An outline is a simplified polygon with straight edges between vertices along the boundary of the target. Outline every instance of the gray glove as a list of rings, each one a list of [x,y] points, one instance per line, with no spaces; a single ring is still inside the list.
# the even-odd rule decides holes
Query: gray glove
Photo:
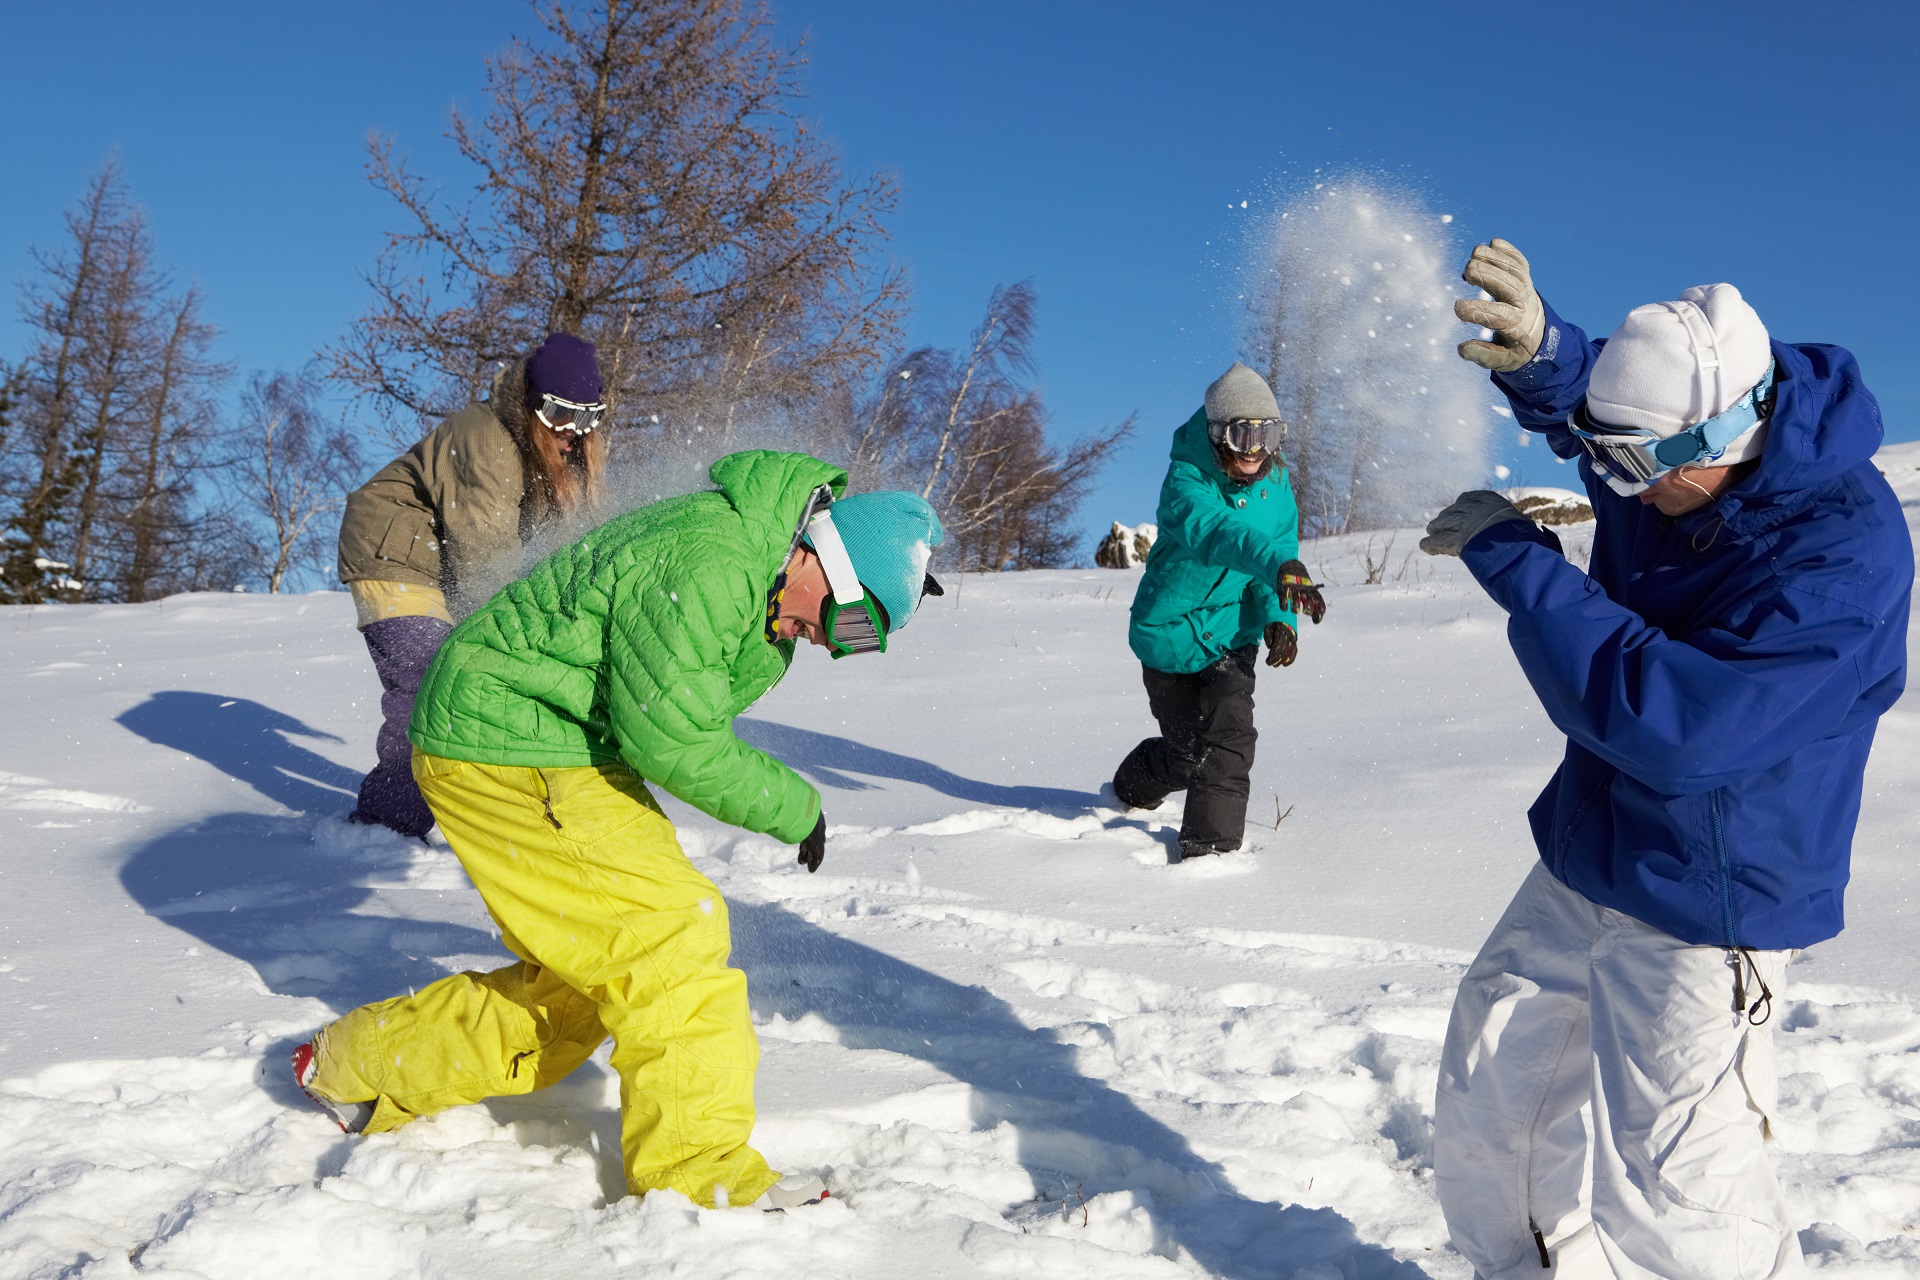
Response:
[[[1428,536],[1420,541],[1419,548],[1429,554],[1459,556],[1467,542],[1484,528],[1504,520],[1529,518],[1498,492],[1479,490],[1462,493],[1454,503],[1435,516],[1427,525]]]
[[[1491,294],[1491,299],[1457,299],[1454,308],[1459,320],[1494,330],[1494,340],[1469,340],[1458,345],[1459,356],[1494,372],[1513,372],[1534,359],[1544,335],[1544,308],[1531,280],[1529,262],[1512,243],[1496,238],[1486,245],[1476,246],[1462,273],[1463,280]]]

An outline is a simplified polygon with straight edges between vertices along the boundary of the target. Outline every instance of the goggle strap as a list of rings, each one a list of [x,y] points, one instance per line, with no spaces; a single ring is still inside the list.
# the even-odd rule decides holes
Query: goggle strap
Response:
[[[1705,458],[1718,457],[1731,443],[1762,420],[1761,407],[1770,399],[1775,376],[1772,368],[1732,406],[1711,418],[1663,440],[1653,446],[1654,455],[1667,467],[1679,466]],[[1681,448],[1665,449],[1668,441],[1690,440],[1695,443],[1692,452],[1687,457],[1678,457]]]
[[[829,511],[820,509],[807,520],[807,538],[820,561],[835,599],[843,606],[850,606],[864,599],[865,593]]]
[[[781,562],[782,572],[807,536],[809,523],[816,513],[823,510],[833,502],[831,486],[820,485],[813,490],[797,524],[785,556]]]
[[[543,407],[552,406],[580,412],[603,412],[607,406],[602,402],[583,403],[571,401],[550,392],[542,393]]]

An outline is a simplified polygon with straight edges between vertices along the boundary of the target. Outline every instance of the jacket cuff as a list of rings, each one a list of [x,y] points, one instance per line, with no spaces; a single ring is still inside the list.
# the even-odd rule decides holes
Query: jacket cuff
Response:
[[[1507,519],[1494,522],[1478,531],[1462,548],[1461,560],[1490,596],[1510,612],[1511,607],[1502,588],[1502,580],[1509,570],[1537,551],[1545,551],[1564,561],[1563,547],[1557,535],[1530,519]]]
[[[1569,348],[1571,336],[1567,333],[1565,323],[1543,297],[1544,326],[1540,344],[1533,358],[1520,368],[1507,373],[1494,373],[1489,376],[1496,386],[1524,397],[1554,382],[1559,373],[1560,356]]]

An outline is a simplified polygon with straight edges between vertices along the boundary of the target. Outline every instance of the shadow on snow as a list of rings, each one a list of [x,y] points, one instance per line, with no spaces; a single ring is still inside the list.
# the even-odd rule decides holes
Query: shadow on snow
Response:
[[[836,1026],[847,1049],[890,1051],[925,1062],[972,1089],[974,1123],[983,1130],[1010,1124],[1018,1133],[1020,1159],[1038,1189],[1074,1185],[1088,1198],[1121,1189],[1149,1192],[1159,1252],[1184,1251],[1210,1274],[1240,1280],[1288,1277],[1305,1266],[1348,1280],[1418,1280],[1422,1269],[1358,1238],[1351,1223],[1336,1211],[1258,1201],[1241,1196],[1218,1165],[1197,1155],[1181,1135],[1125,1095],[1077,1071],[1072,1047],[1023,1024],[1006,1002],[822,929],[775,905],[733,901],[735,963],[748,974],[751,1003],[761,1018],[817,1016]],[[422,857],[452,858],[371,832],[344,856],[315,848],[314,817],[344,811],[360,778],[290,739],[339,740],[258,702],[169,690],[118,718],[132,733],[207,761],[296,813],[289,817],[227,812],[159,836],[135,851],[122,869],[123,885],[151,913],[250,964],[274,993],[319,998],[338,1012],[433,981],[451,968],[432,957],[505,956],[488,933],[445,921],[359,914],[377,885],[400,885]],[[1057,789],[1003,786],[971,780],[919,760],[813,731],[742,718],[741,736],[836,787],[865,787],[840,770],[919,783],[966,802],[1031,808],[1083,806],[1096,797]],[[579,1077],[543,1098],[500,1099],[489,1107],[528,1141],[579,1141],[587,1131],[601,1135],[602,1183],[613,1196],[620,1188],[617,1119],[603,1114],[553,1117],[552,1103],[593,1108],[601,1090],[593,1079]],[[1028,1215],[1058,1210],[1058,1199]]]
[[[134,851],[121,869],[122,884],[148,913],[249,964],[275,994],[319,998],[337,1013],[435,980],[458,967],[434,959],[504,954],[489,932],[441,921],[360,913],[378,886],[403,886],[425,858],[453,862],[453,856],[377,829],[353,828],[337,849],[315,845],[315,819],[349,810],[361,777],[292,740],[340,740],[256,701],[166,690],[124,713],[118,723],[150,741],[203,759],[295,813],[283,816],[229,811],[158,835]]]
[[[763,1019],[778,1014],[792,1020],[811,1013],[832,1024],[847,1049],[888,1051],[924,1061],[972,1089],[974,1123],[983,1130],[1007,1123],[1017,1129],[1020,1158],[1038,1188],[1078,1187],[1085,1196],[1128,1189],[1151,1192],[1158,1248],[1169,1255],[1176,1244],[1212,1275],[1231,1278],[1286,1277],[1317,1262],[1347,1280],[1413,1280],[1425,1273],[1381,1247],[1359,1241],[1351,1223],[1334,1210],[1283,1205],[1242,1197],[1218,1165],[1197,1155],[1179,1133],[1140,1108],[1133,1099],[1076,1069],[1074,1048],[1023,1024],[1009,1005],[982,988],[963,986],[814,925],[777,906],[731,901],[736,964],[747,972],[753,1008]],[[1041,1212],[1060,1212],[1057,1195]]]
[[[872,787],[849,774],[861,774],[923,785],[942,794],[969,803],[1028,809],[1085,809],[1102,801],[1099,793],[1030,786],[1008,786],[966,778],[927,761],[822,732],[742,716],[733,723],[738,737],[830,787],[843,790],[868,790]]]
[[[175,690],[156,693],[116,718],[123,727],[156,744],[196,756],[289,809],[317,814],[335,810],[343,798],[350,801],[357,796],[361,775],[289,740],[289,735],[330,742],[343,741],[335,735],[310,727],[293,717],[247,699],[232,699],[213,694]]]

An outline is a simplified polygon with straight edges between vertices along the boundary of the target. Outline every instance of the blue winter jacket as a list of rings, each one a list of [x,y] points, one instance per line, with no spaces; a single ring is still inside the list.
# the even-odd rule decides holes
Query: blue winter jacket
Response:
[[[1510,617],[1509,640],[1531,685],[1568,741],[1564,762],[1529,814],[1540,855],[1555,876],[1585,896],[1692,943],[1775,949],[1806,947],[1839,933],[1865,763],[1877,722],[1904,689],[1913,557],[1901,505],[1870,459],[1883,438],[1879,411],[1850,353],[1833,345],[1772,343],[1779,388],[1759,467],[1712,506],[1675,519],[1612,491],[1583,461],[1579,468],[1598,519],[1590,567],[1585,573],[1562,557],[1556,536],[1528,521],[1500,522],[1472,538],[1461,558]],[[1584,457],[1565,425],[1601,347],[1549,310],[1540,356],[1513,374],[1494,376],[1524,427],[1541,432],[1562,457]]]
[[[1297,512],[1285,466],[1278,462],[1258,480],[1243,486],[1227,478],[1215,460],[1203,408],[1176,430],[1157,512],[1158,534],[1132,605],[1129,638],[1132,651],[1148,667],[1170,673],[1188,674],[1208,666],[1229,649],[1260,643],[1267,622],[1295,620],[1281,609],[1276,589],[1280,565],[1298,556]]]

